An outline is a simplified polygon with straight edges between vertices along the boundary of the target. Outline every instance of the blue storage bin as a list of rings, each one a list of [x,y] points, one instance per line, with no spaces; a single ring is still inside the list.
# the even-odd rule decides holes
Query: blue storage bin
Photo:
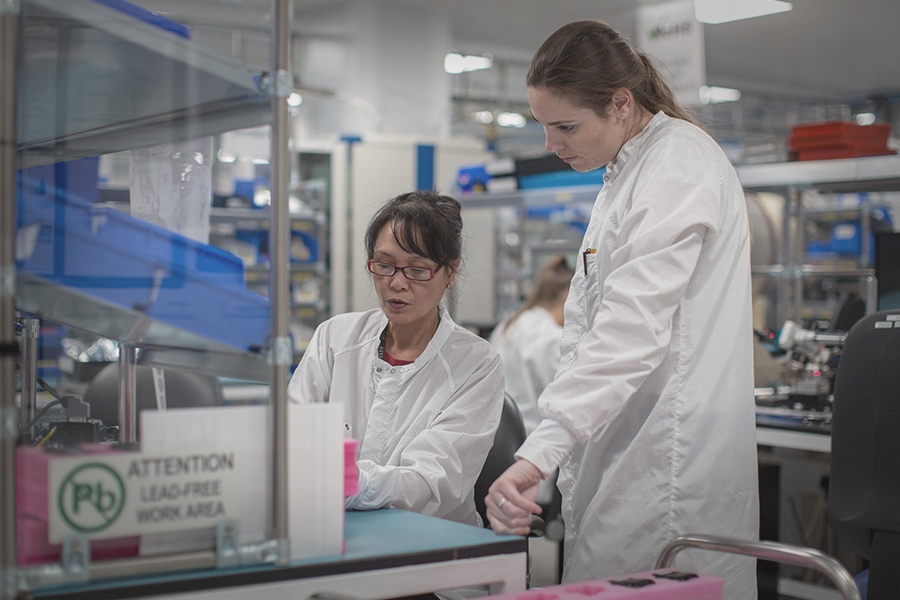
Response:
[[[458,168],[456,183],[460,193],[471,193],[484,192],[487,188],[487,182],[491,179],[491,175],[487,171],[485,165],[466,166]]]
[[[319,241],[312,233],[297,228],[296,223],[290,233],[291,237],[289,250],[290,262],[295,263],[302,263],[306,264],[318,262],[319,258]],[[261,264],[269,264],[269,232],[267,228],[258,230],[237,230],[235,234],[236,239],[251,244],[257,248]]]
[[[94,205],[72,192],[52,185],[46,169],[20,172],[18,191],[19,223],[17,269],[21,271],[132,311],[141,312],[151,318],[243,350],[257,350],[265,346],[270,328],[270,307],[268,299],[246,288],[243,262],[236,256],[213,246],[207,245],[108,207]],[[67,167],[64,162],[51,169],[59,173]]]
[[[831,238],[831,243],[833,251],[839,254],[852,255],[859,255],[861,251],[862,239],[862,234],[861,225],[858,221],[848,222],[835,222],[832,227]]]
[[[312,233],[295,229],[291,230],[290,258],[291,262],[298,263],[316,263],[319,259],[319,254],[318,241]]]
[[[532,189],[537,189],[584,185],[603,185],[603,176],[605,172],[605,168],[598,169],[586,172],[580,172],[572,170],[564,171],[556,171],[529,175],[519,176],[518,179],[519,188],[523,190]]]
[[[137,19],[158,27],[187,39],[191,38],[190,28],[187,26],[162,16],[158,13],[147,10],[130,2],[123,0],[94,0],[98,3],[120,11]]]

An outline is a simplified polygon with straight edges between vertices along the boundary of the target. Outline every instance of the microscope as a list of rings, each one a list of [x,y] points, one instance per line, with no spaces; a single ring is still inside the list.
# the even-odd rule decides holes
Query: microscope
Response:
[[[807,410],[830,411],[834,378],[846,333],[838,331],[830,332],[805,329],[793,321],[789,320],[784,323],[776,342],[788,355],[787,377],[792,389],[791,396],[793,407]]]

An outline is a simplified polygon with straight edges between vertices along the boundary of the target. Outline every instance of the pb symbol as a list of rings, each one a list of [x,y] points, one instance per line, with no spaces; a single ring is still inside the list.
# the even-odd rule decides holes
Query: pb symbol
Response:
[[[65,477],[59,489],[57,501],[60,513],[67,524],[80,533],[93,533],[101,531],[113,524],[122,512],[125,502],[125,486],[119,474],[109,466],[101,463],[87,463],[76,468]]]

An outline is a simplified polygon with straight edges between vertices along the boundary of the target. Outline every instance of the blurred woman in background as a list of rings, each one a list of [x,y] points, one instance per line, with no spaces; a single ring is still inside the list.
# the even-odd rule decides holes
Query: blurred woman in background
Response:
[[[565,255],[556,255],[543,267],[531,292],[522,307],[516,312],[496,326],[489,340],[498,350],[503,360],[506,377],[506,390],[519,407],[525,422],[526,431],[530,433],[540,421],[537,403],[538,396],[554,377],[559,361],[559,345],[563,322],[563,309],[574,270],[567,263]]]

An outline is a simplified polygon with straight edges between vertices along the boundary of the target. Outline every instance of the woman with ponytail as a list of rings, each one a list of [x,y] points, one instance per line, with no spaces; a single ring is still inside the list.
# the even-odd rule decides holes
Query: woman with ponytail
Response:
[[[582,21],[562,26],[545,41],[534,56],[526,80],[532,115],[544,128],[547,148],[581,173],[605,166],[604,184],[596,199],[565,306],[560,363],[556,376],[538,399],[542,420],[518,451],[517,462],[494,482],[486,499],[491,527],[499,533],[527,533],[540,482],[558,469],[565,534],[564,583],[651,570],[665,545],[679,535],[697,532],[755,541],[758,535],[758,498],[750,271],[750,233],[744,195],[736,172],[719,146],[677,101],[651,58],[603,21]],[[696,572],[721,576],[726,582],[726,599],[756,599],[755,562],[752,558],[700,551],[680,554]]]

